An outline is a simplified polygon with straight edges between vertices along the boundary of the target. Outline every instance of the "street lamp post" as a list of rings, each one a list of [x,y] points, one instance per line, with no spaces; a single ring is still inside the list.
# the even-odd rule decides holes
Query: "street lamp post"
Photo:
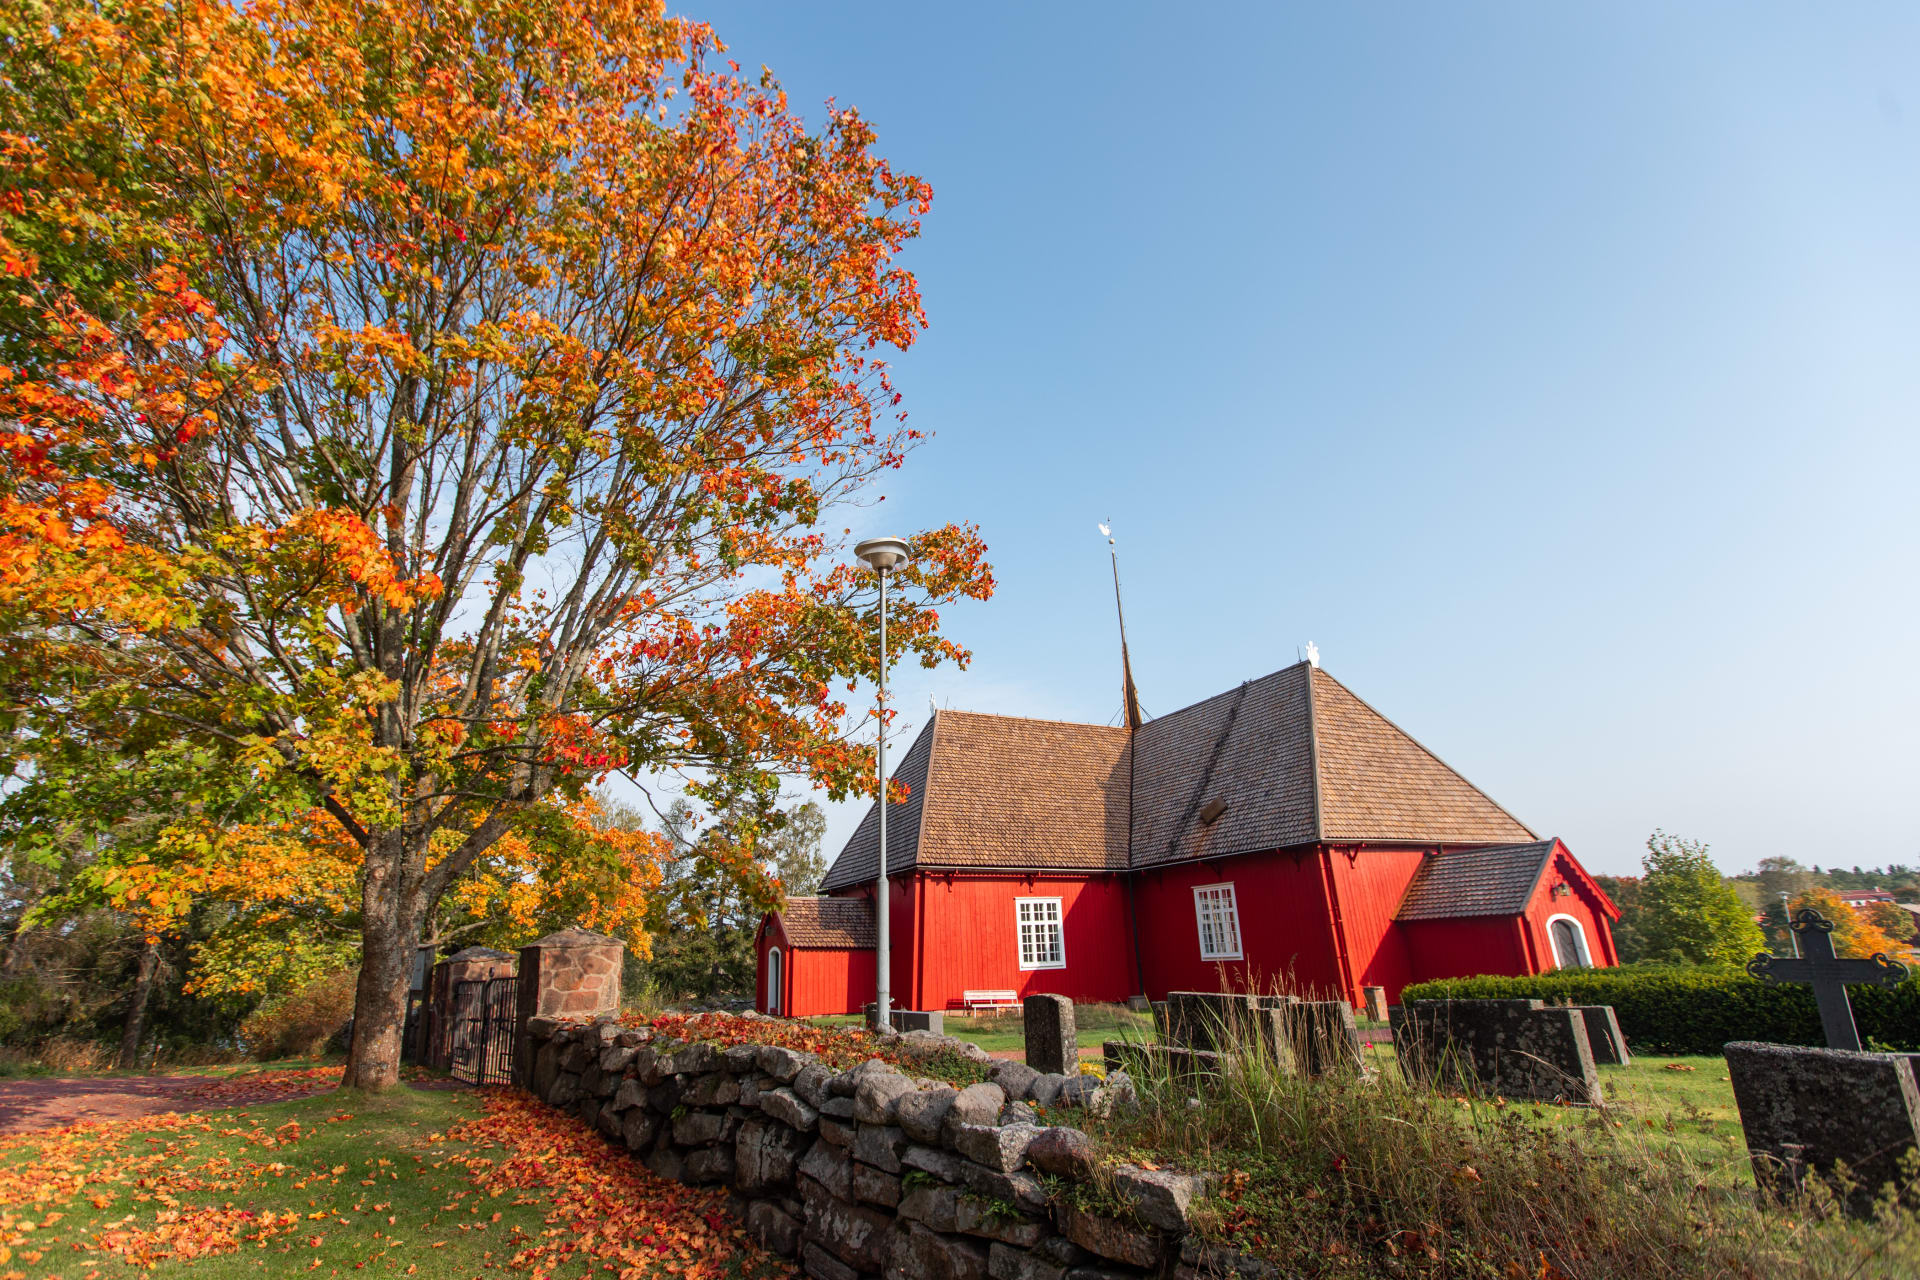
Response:
[[[876,1029],[883,1034],[891,1030],[889,886],[887,872],[887,777],[885,752],[888,657],[886,635],[888,583],[890,572],[908,560],[908,545],[898,538],[883,537],[864,540],[855,546],[855,555],[873,568],[879,578],[879,634],[880,642],[877,770],[878,780],[878,869],[876,881],[877,948],[876,963]]]

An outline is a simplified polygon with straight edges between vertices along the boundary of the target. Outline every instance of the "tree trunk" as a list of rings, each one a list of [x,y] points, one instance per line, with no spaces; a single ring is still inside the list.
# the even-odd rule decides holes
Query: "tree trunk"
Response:
[[[121,1070],[130,1070],[137,1066],[138,1054],[151,993],[158,966],[160,942],[156,936],[148,935],[144,940],[138,959],[135,980],[123,1028],[116,1064]]]
[[[400,833],[384,833],[370,842],[363,893],[362,961],[356,984],[353,1031],[343,1087],[382,1091],[398,1084],[411,961],[425,915],[418,884],[405,884],[408,861],[402,851]]]

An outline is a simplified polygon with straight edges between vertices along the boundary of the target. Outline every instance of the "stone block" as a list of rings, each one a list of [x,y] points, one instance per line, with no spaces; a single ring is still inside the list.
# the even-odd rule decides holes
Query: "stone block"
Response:
[[[721,1139],[725,1117],[712,1112],[691,1110],[682,1113],[672,1121],[672,1133],[674,1141],[681,1146],[693,1147],[712,1143]]]
[[[858,1272],[820,1246],[817,1242],[807,1241],[802,1250],[802,1270],[813,1280],[860,1280]]]
[[[1026,1171],[1004,1172],[964,1160],[959,1165],[961,1181],[974,1195],[1008,1202],[1030,1212],[1044,1212],[1052,1201],[1036,1175]]]
[[[822,1139],[838,1147],[850,1149],[857,1135],[859,1126],[851,1121],[844,1121],[822,1116],[819,1125],[819,1133]]]
[[[989,1073],[989,1080],[1001,1088],[1009,1100],[1018,1100],[1027,1096],[1028,1089],[1042,1073],[1026,1063],[1004,1060],[995,1062]]]
[[[902,1196],[902,1182],[900,1177],[867,1164],[856,1161],[853,1167],[852,1188],[855,1200],[890,1208],[897,1206]]]
[[[758,1106],[763,1113],[801,1132],[814,1130],[820,1114],[798,1098],[790,1088],[784,1086],[762,1094],[758,1097]]]
[[[1023,1215],[1005,1215],[997,1206],[970,1196],[961,1199],[956,1208],[955,1230],[1027,1249],[1052,1232],[1051,1224]]]
[[[830,1096],[819,1106],[821,1116],[852,1123],[854,1113],[854,1102],[851,1096]]]
[[[1007,1099],[1005,1092],[996,1084],[984,1082],[971,1085],[959,1091],[944,1122],[946,1126],[989,1124],[995,1122]]]
[[[860,1124],[852,1146],[852,1156],[857,1160],[890,1173],[899,1174],[903,1168],[900,1158],[911,1143],[903,1131],[896,1126]]]
[[[1365,1016],[1372,1021],[1383,1022],[1388,1020],[1388,1006],[1386,990],[1383,986],[1368,986],[1363,988]]]
[[[913,1140],[923,1143],[938,1143],[941,1139],[942,1126],[953,1105],[958,1092],[949,1085],[902,1094],[896,1103],[896,1115],[899,1126]]]
[[[1037,1072],[1062,1074],[1077,1069],[1078,1049],[1074,1004],[1071,999],[1060,995],[1040,994],[1025,997],[1023,1004],[1023,1022],[1026,1064]]]
[[[852,1161],[845,1152],[824,1141],[816,1141],[796,1168],[798,1173],[814,1180],[833,1196],[843,1201],[852,1198]]]
[[[1029,1086],[1028,1095],[1035,1105],[1043,1108],[1055,1105],[1062,1089],[1072,1077],[1065,1074],[1047,1073],[1040,1076]]]
[[[1844,1195],[1847,1211],[1857,1216],[1871,1216],[1875,1197],[1886,1183],[1899,1180],[1899,1161],[1920,1144],[1920,1091],[1906,1056],[1736,1041],[1723,1049],[1756,1181],[1767,1194],[1783,1199],[1804,1182],[1807,1172],[1830,1178],[1837,1162],[1844,1162],[1856,1186]]]
[[[915,1222],[906,1234],[887,1273],[889,1280],[987,1280],[988,1245],[963,1237],[941,1234]]]
[[[782,1257],[793,1257],[798,1250],[801,1230],[801,1224],[770,1200],[757,1200],[748,1204],[745,1215],[745,1225],[750,1236],[764,1248]]]
[[[757,1054],[759,1069],[781,1083],[790,1082],[806,1066],[815,1061],[810,1055],[784,1047],[769,1045],[758,1046]]]
[[[722,1050],[722,1064],[725,1070],[737,1074],[745,1074],[757,1071],[760,1046],[754,1043],[730,1045]]]
[[[684,1173],[684,1159],[671,1145],[663,1141],[656,1145],[645,1161],[650,1170],[665,1180],[677,1182],[682,1180]]]
[[[1056,1220],[1063,1235],[1076,1244],[1098,1256],[1142,1268],[1154,1268],[1160,1260],[1160,1240],[1154,1232],[1141,1229],[1108,1217],[1086,1213],[1065,1204],[1055,1206]]]
[[[992,1280],[1064,1280],[1066,1268],[1021,1249],[997,1243],[990,1246],[988,1270]]]
[[[791,1079],[791,1086],[795,1094],[811,1106],[817,1109],[826,1104],[832,1095],[828,1092],[828,1085],[835,1073],[821,1063],[809,1062]]]
[[[723,1106],[738,1102],[741,1090],[738,1079],[726,1071],[713,1071],[686,1081],[682,1089],[682,1103],[692,1106]]]
[[[1002,1173],[1011,1173],[1025,1166],[1028,1147],[1041,1130],[1032,1125],[959,1125],[952,1133],[952,1146],[968,1160]]]
[[[623,1112],[630,1108],[644,1107],[646,1100],[646,1088],[636,1079],[629,1078],[623,1081],[608,1105],[609,1109],[618,1112]]]
[[[854,1095],[854,1119],[862,1124],[875,1125],[891,1125],[895,1119],[897,1103],[902,1096],[917,1091],[911,1078],[899,1075],[873,1073],[860,1080]]]
[[[961,1170],[965,1162],[954,1154],[936,1147],[915,1145],[908,1147],[901,1157],[902,1164],[906,1169],[924,1172],[950,1183],[956,1183],[962,1180]]]
[[[715,1071],[722,1069],[721,1052],[717,1046],[705,1042],[686,1045],[675,1050],[664,1068],[670,1073],[677,1075],[692,1075]]]
[[[890,1064],[877,1058],[871,1058],[835,1076],[829,1082],[829,1092],[835,1096],[852,1098],[863,1080],[871,1075],[897,1075],[901,1074]]]
[[[965,1194],[957,1188],[917,1186],[905,1190],[898,1206],[898,1215],[902,1218],[923,1223],[933,1230],[950,1232],[956,1229],[958,1207]]]
[[[686,1157],[684,1175],[687,1181],[696,1184],[706,1184],[731,1181],[735,1172],[735,1161],[733,1147],[720,1145],[708,1147],[692,1152]]]
[[[1364,1060],[1356,1022],[1350,1005],[1342,1001],[1299,1001],[1264,1013],[1287,1039],[1287,1048],[1295,1068],[1315,1076],[1338,1070],[1360,1070]]]
[[[1187,1232],[1190,1212],[1194,1204],[1208,1194],[1215,1180],[1211,1175],[1186,1174],[1123,1164],[1113,1171],[1113,1188],[1141,1221],[1167,1232],[1181,1234]]]
[[[636,1153],[643,1151],[653,1143],[658,1131],[658,1124],[653,1115],[644,1108],[631,1108],[622,1113],[622,1137],[629,1150]]]
[[[889,1260],[891,1215],[831,1194],[819,1181],[803,1180],[801,1185],[803,1201],[806,1207],[804,1232],[808,1239],[819,1244],[842,1261],[862,1272],[875,1273],[883,1271]]]
[[[1590,1047],[1597,1065],[1631,1065],[1631,1056],[1613,1007],[1605,1005],[1574,1006],[1581,1014],[1585,1023]]]
[[[1025,1157],[1031,1167],[1043,1173],[1082,1181],[1091,1175],[1098,1162],[1097,1150],[1087,1134],[1074,1128],[1056,1126],[1039,1130],[1028,1144]]]
[[[791,1185],[800,1158],[808,1143],[803,1135],[789,1126],[768,1120],[746,1120],[735,1139],[735,1186],[740,1191],[758,1194]]]
[[[1601,1091],[1583,1016],[1570,1008],[1545,1008],[1539,1000],[1412,1000],[1402,1004],[1392,1030],[1396,1056],[1410,1081],[1520,1099],[1591,1104],[1601,1101]]]

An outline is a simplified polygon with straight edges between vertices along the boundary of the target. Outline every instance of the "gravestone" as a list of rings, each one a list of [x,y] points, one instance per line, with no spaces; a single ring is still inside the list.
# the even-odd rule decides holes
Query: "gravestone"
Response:
[[[1216,1052],[1229,1046],[1234,1038],[1245,1035],[1250,1028],[1252,1001],[1244,994],[1194,992],[1169,992],[1166,1040],[1178,1046]]]
[[[1297,1001],[1272,1012],[1272,1016],[1285,1026],[1292,1043],[1292,1058],[1298,1070],[1316,1076],[1339,1070],[1357,1070],[1363,1067],[1364,1059],[1353,1010],[1345,1000],[1328,1001]]]
[[[1363,987],[1365,1016],[1371,1021],[1383,1022],[1389,1019],[1386,989],[1380,986]]]
[[[1107,1041],[1102,1044],[1108,1075],[1121,1070],[1139,1084],[1151,1087],[1163,1081],[1195,1088],[1204,1081],[1218,1079],[1223,1073],[1223,1057],[1215,1052],[1162,1044],[1143,1044],[1132,1041]]]
[[[1073,1000],[1061,995],[1040,994],[1025,997],[1023,1004],[1024,1039],[1027,1065],[1044,1074],[1067,1074],[1078,1070],[1078,1044]]]
[[[1844,1161],[1856,1185],[1843,1195],[1847,1211],[1857,1216],[1872,1216],[1874,1199],[1885,1183],[1899,1179],[1901,1158],[1920,1144],[1920,1091],[1907,1056],[1749,1042],[1733,1042],[1723,1047],[1757,1184],[1775,1198],[1785,1198],[1802,1185],[1806,1172],[1830,1176],[1837,1161]]]
[[[1169,1005],[1167,1001],[1150,1001],[1155,1030],[1155,1038],[1164,1043],[1171,1043]]]
[[[1403,1002],[1392,1025],[1395,1052],[1409,1081],[1520,1099],[1594,1104],[1601,1100],[1601,1090],[1583,1015],[1571,1008],[1547,1008],[1538,1000],[1428,1000]]]
[[[1750,975],[1767,982],[1811,985],[1829,1048],[1858,1051],[1861,1047],[1846,991],[1848,985],[1895,986],[1908,975],[1908,967],[1880,953],[1865,959],[1840,959],[1833,952],[1831,934],[1834,927],[1817,909],[1805,908],[1796,913],[1791,927],[1798,940],[1799,958],[1787,959],[1763,953],[1752,958],[1745,967]]]
[[[1604,1005],[1573,1006],[1581,1013],[1585,1022],[1590,1046],[1596,1065],[1630,1065],[1631,1057],[1612,1006]]]

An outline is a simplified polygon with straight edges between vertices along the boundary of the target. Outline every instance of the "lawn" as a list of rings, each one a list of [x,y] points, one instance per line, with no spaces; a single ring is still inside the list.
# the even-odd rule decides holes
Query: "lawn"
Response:
[[[718,1194],[661,1181],[575,1120],[509,1091],[400,1090],[377,1096],[331,1093],[240,1110],[99,1124],[0,1139],[0,1280],[97,1280],[190,1272],[198,1280],[251,1276],[364,1274],[439,1278],[527,1275],[584,1277],[604,1268],[629,1276],[721,1277],[787,1274],[787,1267],[746,1240]]]

